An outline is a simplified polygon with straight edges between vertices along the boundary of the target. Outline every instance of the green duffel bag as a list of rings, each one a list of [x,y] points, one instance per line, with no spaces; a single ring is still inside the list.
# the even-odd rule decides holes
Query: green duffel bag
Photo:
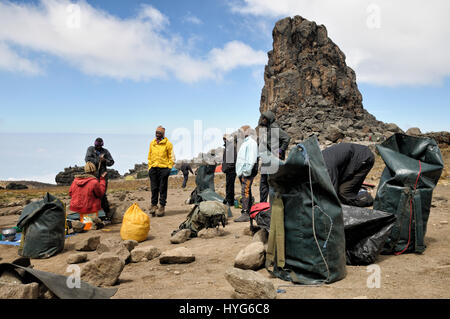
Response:
[[[64,249],[66,216],[65,207],[62,202],[51,194],[47,193],[42,200],[30,203],[24,208],[16,226],[22,229],[22,237],[18,252],[20,256],[31,258],[48,258],[60,252]]]
[[[217,201],[203,201],[196,205],[195,205],[188,215],[185,221],[180,224],[179,228],[172,233],[172,236],[179,231],[183,229],[187,229],[191,230],[191,237],[196,237],[199,231],[203,229],[219,227],[221,224],[224,228],[226,223],[227,217],[227,206],[224,204]]]
[[[331,182],[316,136],[312,136],[291,150],[286,161],[282,161],[271,156],[273,162],[278,161],[279,168],[277,172],[269,176],[271,212],[271,219],[268,248],[266,258],[266,267],[272,274],[281,279],[301,284],[313,284],[330,283],[343,279],[346,275],[346,259],[344,225],[341,204]]]
[[[396,218],[396,222],[382,252],[383,254],[422,253],[427,248],[424,242],[430,210],[433,191],[441,175],[443,168],[443,159],[438,146],[434,139],[409,136],[398,132],[381,144],[377,145],[377,149],[386,165],[381,177],[373,207],[374,209],[394,214]]]

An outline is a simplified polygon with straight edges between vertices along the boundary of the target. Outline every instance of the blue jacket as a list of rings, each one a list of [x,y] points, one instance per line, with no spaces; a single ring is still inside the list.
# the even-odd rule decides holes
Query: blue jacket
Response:
[[[258,152],[258,147],[256,141],[248,135],[240,147],[237,155],[236,164],[236,172],[237,176],[244,176],[248,177],[252,174],[252,170],[257,162]]]

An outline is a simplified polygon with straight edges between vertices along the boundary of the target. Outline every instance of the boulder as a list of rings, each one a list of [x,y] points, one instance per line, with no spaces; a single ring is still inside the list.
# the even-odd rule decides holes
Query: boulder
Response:
[[[136,263],[145,260],[151,260],[161,255],[161,253],[159,249],[153,246],[146,246],[142,247],[138,247],[132,250],[131,253],[131,262]]]
[[[195,261],[195,257],[190,250],[185,247],[179,247],[162,253],[159,260],[161,264],[175,264],[190,263],[194,261]]]
[[[91,236],[79,242],[75,245],[75,249],[78,251],[95,251],[100,243],[100,236],[96,235],[98,236]]]
[[[95,286],[112,286],[116,284],[121,273],[122,273],[125,263],[116,255],[108,252],[102,254],[97,258],[87,263],[82,267],[81,272],[81,280],[89,283]]]
[[[273,284],[270,280],[266,278],[262,275],[254,271],[250,270],[244,270],[236,268],[229,268],[225,274],[225,278],[234,289],[233,298],[244,299],[276,299],[276,290]]]
[[[224,229],[220,227],[217,227],[213,228],[203,229],[198,232],[198,237],[201,238],[206,239],[224,236],[226,234]]]
[[[265,253],[264,244],[260,241],[255,241],[250,244],[240,251],[236,257],[234,263],[234,267],[242,269],[246,269],[257,270],[263,266],[265,259]]]
[[[182,243],[186,241],[190,238],[191,233],[190,229],[182,229],[176,233],[170,238],[170,242],[173,244],[178,244]]]
[[[4,283],[0,282],[0,299],[38,299],[39,295],[39,283],[33,282],[28,284],[24,284]]]
[[[75,264],[82,263],[86,261],[87,261],[87,253],[79,253],[75,254],[69,255],[66,261],[69,264]]]

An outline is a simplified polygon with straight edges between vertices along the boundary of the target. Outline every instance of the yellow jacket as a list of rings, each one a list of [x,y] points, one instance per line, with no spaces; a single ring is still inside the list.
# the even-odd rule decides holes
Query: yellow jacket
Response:
[[[150,144],[149,152],[148,157],[148,168],[151,169],[152,167],[167,168],[172,168],[175,161],[175,157],[173,151],[173,146],[171,142],[166,138],[165,138],[158,143],[155,137]]]

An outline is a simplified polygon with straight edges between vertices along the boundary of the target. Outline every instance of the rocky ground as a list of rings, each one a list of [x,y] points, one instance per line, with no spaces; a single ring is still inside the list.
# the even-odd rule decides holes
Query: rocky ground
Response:
[[[142,261],[126,263],[114,285],[118,290],[113,298],[154,298],[159,299],[182,298],[206,299],[213,298],[229,298],[233,296],[234,289],[226,278],[234,275],[227,271],[234,267],[235,260],[240,251],[255,240],[248,231],[249,225],[245,223],[235,223],[231,221],[219,232],[208,230],[199,237],[188,240],[180,244],[171,244],[170,239],[171,231],[176,230],[191,208],[185,202],[194,186],[194,179],[192,175],[185,191],[181,187],[181,176],[170,177],[168,203],[165,217],[150,217],[150,230],[147,240],[138,244],[132,251],[131,255]],[[277,298],[351,298],[370,299],[389,298],[450,298],[450,257],[448,253],[450,246],[450,215],[448,208],[450,197],[450,179],[446,170],[434,192],[431,212],[425,241],[428,249],[422,254],[409,254],[397,256],[380,256],[377,263],[381,270],[380,288],[368,288],[367,281],[372,272],[365,266],[347,266],[347,277],[340,281],[329,285],[310,287],[295,285],[270,276],[264,268],[257,270],[258,275],[278,289]],[[68,276],[68,260],[80,257],[88,260],[77,265],[83,268],[98,257],[100,252],[118,250],[117,245],[112,248],[111,242],[120,242],[120,232],[121,224],[113,224],[99,230],[93,230],[67,238],[63,252],[48,259],[32,259],[32,265],[37,269]],[[0,229],[14,226],[24,205],[34,198],[40,198],[47,190],[68,203],[67,187],[50,187],[14,191],[0,190]],[[107,194],[111,202],[118,207],[127,207],[135,202],[148,213],[150,193],[147,179],[131,181],[112,181]],[[161,264],[160,259],[170,250],[184,246],[195,259],[190,256],[190,262],[179,264]],[[17,247],[1,245],[0,250],[1,262],[10,262],[18,257]],[[96,245],[103,244],[102,249],[81,252],[76,250],[86,239],[98,236]],[[377,184],[384,166],[381,159],[377,157],[376,164],[366,181],[373,184]],[[218,193],[224,193],[224,174],[217,174],[215,182]],[[450,153],[448,149],[443,151],[447,168],[450,161]],[[258,180],[256,180],[253,189],[255,197],[258,201]],[[239,215],[239,209],[232,208],[234,218]],[[97,283],[107,286],[112,283]],[[72,256],[81,253],[86,256]],[[120,251],[127,257],[128,252]],[[113,257],[103,262],[111,262]],[[240,189],[236,183],[236,190]]]

